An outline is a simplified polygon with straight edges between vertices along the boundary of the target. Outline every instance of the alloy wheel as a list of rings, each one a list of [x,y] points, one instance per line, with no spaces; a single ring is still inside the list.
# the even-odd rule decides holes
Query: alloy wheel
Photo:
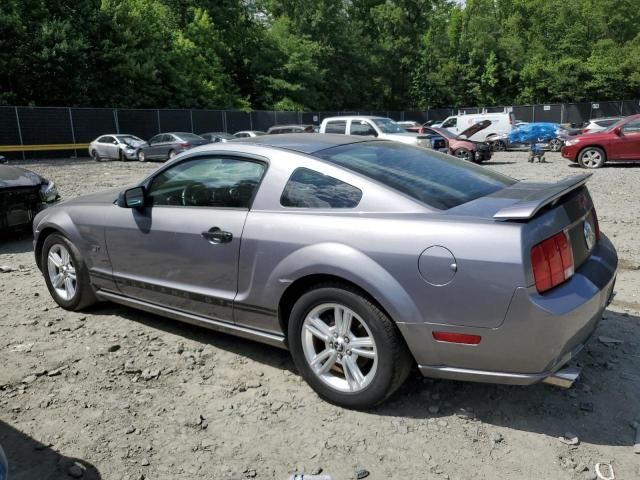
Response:
[[[455,152],[456,157],[457,157],[464,160],[470,160],[470,153],[468,150],[460,149]]]
[[[336,303],[324,303],[313,308],[307,315],[303,323],[301,333],[304,356],[313,373],[327,385],[341,392],[359,392],[366,388],[375,377],[378,365],[378,356],[376,344],[370,329],[359,315],[346,306]]]
[[[73,299],[77,290],[77,280],[75,267],[68,249],[64,246],[60,244],[55,244],[50,249],[47,259],[47,263],[49,279],[57,295],[62,299],[66,301]]]
[[[601,153],[595,150],[588,150],[583,153],[582,161],[585,166],[589,168],[596,168],[602,162],[602,157]]]
[[[556,152],[560,151],[562,146],[562,142],[560,139],[556,138],[553,138],[549,143],[551,150],[551,151]]]

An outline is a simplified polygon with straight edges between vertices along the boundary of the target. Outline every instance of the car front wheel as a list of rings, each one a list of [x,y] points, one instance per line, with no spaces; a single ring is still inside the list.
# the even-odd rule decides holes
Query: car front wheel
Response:
[[[581,151],[578,158],[578,162],[583,168],[587,168],[592,169],[599,168],[605,163],[606,159],[606,155],[604,151],[600,148],[596,147],[588,147]]]
[[[454,151],[454,155],[459,158],[468,161],[473,161],[474,157],[473,152],[465,148],[459,148]]]
[[[140,162],[144,162],[146,161],[146,157],[144,151],[140,150],[138,153],[138,159]]]
[[[507,150],[506,143],[500,140],[497,140],[492,143],[493,151],[500,152],[505,151]]]
[[[342,285],[323,285],[309,291],[301,296],[292,309],[288,329],[289,346],[295,363],[303,377],[320,397],[330,402],[347,408],[364,409],[372,407],[390,396],[405,380],[411,367],[411,358],[397,328],[388,316],[368,298],[356,290]]]
[[[49,292],[58,305],[67,310],[79,310],[95,303],[96,299],[90,284],[87,268],[77,248],[65,237],[59,234],[52,234],[45,239],[42,251],[42,269]]]

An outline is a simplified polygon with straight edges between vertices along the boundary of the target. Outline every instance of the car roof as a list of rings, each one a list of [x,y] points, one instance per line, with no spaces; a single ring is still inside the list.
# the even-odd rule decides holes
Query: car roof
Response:
[[[375,141],[385,141],[383,140],[346,135],[334,134],[298,133],[293,134],[269,135],[238,140],[234,140],[233,143],[238,143],[257,144],[275,148],[280,148],[306,154],[313,154],[320,151],[337,146]]]
[[[312,127],[315,125],[309,124],[283,124],[281,125],[274,125],[269,128],[269,129],[282,128],[287,128],[296,127],[303,128]]]
[[[360,115],[349,115],[347,116],[342,116],[328,117],[324,119],[323,118],[323,122],[337,120],[343,120],[364,119],[372,120],[375,119],[388,119],[389,117],[376,116]]]

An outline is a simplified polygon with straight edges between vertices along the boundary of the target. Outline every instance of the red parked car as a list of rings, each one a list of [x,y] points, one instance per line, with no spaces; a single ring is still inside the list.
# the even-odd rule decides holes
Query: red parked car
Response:
[[[640,160],[640,113],[623,119],[603,131],[599,132],[580,135],[566,140],[561,152],[563,157],[579,164],[584,168],[599,168],[606,162]]]
[[[487,120],[477,123],[457,135],[446,129],[431,127],[424,127],[424,133],[432,133],[444,137],[450,154],[462,159],[479,163],[490,160],[493,152],[492,146],[487,142],[480,142],[467,139],[492,123]]]

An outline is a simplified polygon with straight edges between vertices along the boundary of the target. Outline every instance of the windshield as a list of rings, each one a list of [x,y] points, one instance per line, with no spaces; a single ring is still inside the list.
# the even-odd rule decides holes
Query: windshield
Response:
[[[121,142],[128,144],[140,142],[144,142],[141,139],[135,136],[131,135],[117,135],[116,138]]]
[[[515,183],[513,179],[460,159],[434,151],[395,142],[377,142],[373,141],[339,146],[320,151],[315,155],[329,162],[343,167],[365,176],[432,207],[445,210],[493,193]]]
[[[626,118],[622,118],[624,119],[615,120],[613,124],[606,129],[608,131],[612,131],[616,128],[622,125],[627,119]],[[605,125],[600,125],[603,126],[607,126]]]
[[[390,134],[399,133],[407,133],[404,129],[394,121],[388,118],[375,118],[371,121],[384,133]]]

